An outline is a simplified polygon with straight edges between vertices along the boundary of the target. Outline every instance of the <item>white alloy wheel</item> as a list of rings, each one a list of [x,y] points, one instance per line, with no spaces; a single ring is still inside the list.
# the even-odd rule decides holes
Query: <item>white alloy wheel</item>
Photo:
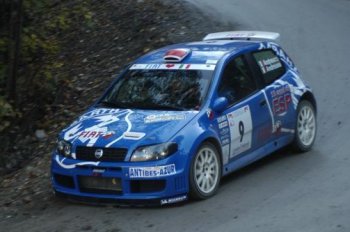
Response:
[[[204,144],[198,151],[194,159],[191,170],[191,195],[198,199],[204,199],[214,195],[218,187],[220,181],[221,175],[221,164],[219,159],[219,155],[216,149],[213,145],[209,144]]]
[[[294,145],[299,151],[306,151],[310,150],[315,140],[317,128],[316,117],[315,111],[313,106],[310,102],[306,101],[301,101],[298,107],[297,115],[296,130],[296,136],[295,140]]]

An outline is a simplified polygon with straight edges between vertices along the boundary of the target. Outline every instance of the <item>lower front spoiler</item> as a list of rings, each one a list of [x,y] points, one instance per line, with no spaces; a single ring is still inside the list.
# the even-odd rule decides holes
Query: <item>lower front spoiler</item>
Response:
[[[156,207],[168,205],[175,205],[179,206],[185,203],[188,199],[187,195],[176,196],[166,199],[161,198],[144,200],[138,199],[125,199],[105,198],[101,198],[85,196],[80,196],[76,195],[68,194],[54,190],[55,196],[61,198],[69,200],[74,202],[92,205],[108,205],[124,207]]]

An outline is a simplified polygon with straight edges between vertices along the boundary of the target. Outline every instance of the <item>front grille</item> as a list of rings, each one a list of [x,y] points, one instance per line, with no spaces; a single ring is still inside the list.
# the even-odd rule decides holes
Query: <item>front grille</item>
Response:
[[[120,167],[104,167],[102,168],[106,171],[117,172],[121,172],[122,170],[122,168]],[[96,167],[97,166],[82,165],[77,167],[79,169],[87,170],[91,170],[91,171],[95,169]]]
[[[166,185],[166,181],[164,180],[132,180],[131,182],[130,180],[130,185],[131,189],[130,189],[132,193],[144,193],[159,192],[164,190]]]
[[[91,193],[104,194],[121,194],[122,192],[121,178],[106,177],[86,176],[80,176],[78,177],[79,187],[81,192]]]
[[[94,147],[90,147],[78,146],[76,149],[76,159],[80,160],[89,161],[96,161],[115,162],[119,162],[124,161],[126,155],[128,150],[123,148],[108,148]],[[97,149],[102,149],[103,153],[102,157],[98,158],[95,157],[95,153]]]

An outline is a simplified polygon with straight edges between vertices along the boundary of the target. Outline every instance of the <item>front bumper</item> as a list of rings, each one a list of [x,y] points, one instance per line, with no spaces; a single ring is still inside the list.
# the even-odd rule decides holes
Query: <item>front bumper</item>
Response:
[[[72,159],[67,159],[55,152],[52,154],[51,171],[51,177],[54,190],[58,195],[89,202],[113,202],[129,204],[141,202],[146,205],[147,202],[153,205],[157,203],[162,204],[176,203],[187,199],[188,188],[188,174],[185,162],[175,155],[163,160],[151,162],[89,162]],[[89,185],[90,178],[93,184]]]

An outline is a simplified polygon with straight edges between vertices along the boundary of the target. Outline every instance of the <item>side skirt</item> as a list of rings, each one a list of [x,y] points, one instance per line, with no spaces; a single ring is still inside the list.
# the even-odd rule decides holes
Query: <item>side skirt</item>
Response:
[[[238,159],[228,163],[228,164],[223,167],[223,171],[222,176],[224,176],[230,173],[246,166],[260,159],[289,144],[290,144],[293,138],[294,134],[292,135],[286,135],[275,140],[263,146],[252,152],[245,155]]]

